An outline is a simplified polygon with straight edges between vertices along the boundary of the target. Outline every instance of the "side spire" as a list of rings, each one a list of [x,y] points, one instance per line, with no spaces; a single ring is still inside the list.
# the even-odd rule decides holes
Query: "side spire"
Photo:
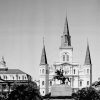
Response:
[[[89,44],[87,40],[87,47],[85,59],[84,65],[91,65],[92,64],[91,59],[89,47]]]
[[[41,58],[40,65],[46,65],[47,64],[47,60],[45,48],[44,41],[44,36],[43,38],[43,46]]]

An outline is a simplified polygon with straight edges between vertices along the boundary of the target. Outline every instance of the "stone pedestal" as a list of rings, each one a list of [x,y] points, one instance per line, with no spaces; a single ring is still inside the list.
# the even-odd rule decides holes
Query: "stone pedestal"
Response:
[[[56,84],[52,86],[51,89],[51,95],[52,97],[55,96],[53,97],[61,96],[59,97],[63,96],[61,97],[66,96],[72,96],[72,89],[69,85],[63,84]]]

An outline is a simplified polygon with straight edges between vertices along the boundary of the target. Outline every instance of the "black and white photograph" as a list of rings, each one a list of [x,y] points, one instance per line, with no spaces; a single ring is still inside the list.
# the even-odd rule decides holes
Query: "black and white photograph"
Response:
[[[100,0],[0,0],[0,100],[100,100],[100,52]]]

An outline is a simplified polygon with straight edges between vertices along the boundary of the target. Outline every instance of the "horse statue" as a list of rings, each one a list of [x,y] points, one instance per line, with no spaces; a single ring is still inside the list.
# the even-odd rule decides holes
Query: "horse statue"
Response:
[[[61,80],[62,84],[65,84],[65,80],[68,79],[68,81],[70,81],[68,77],[66,78],[63,74],[63,70],[59,69],[61,70],[56,70],[55,74],[56,73],[55,77],[54,75],[54,79],[56,79]]]

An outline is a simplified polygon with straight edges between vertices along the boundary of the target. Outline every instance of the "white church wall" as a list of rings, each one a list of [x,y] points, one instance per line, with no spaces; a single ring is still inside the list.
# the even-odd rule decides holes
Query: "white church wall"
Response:
[[[72,62],[72,49],[60,49],[60,62]],[[66,56],[69,55],[69,60],[67,60]],[[65,60],[63,60],[63,55],[65,55]]]

